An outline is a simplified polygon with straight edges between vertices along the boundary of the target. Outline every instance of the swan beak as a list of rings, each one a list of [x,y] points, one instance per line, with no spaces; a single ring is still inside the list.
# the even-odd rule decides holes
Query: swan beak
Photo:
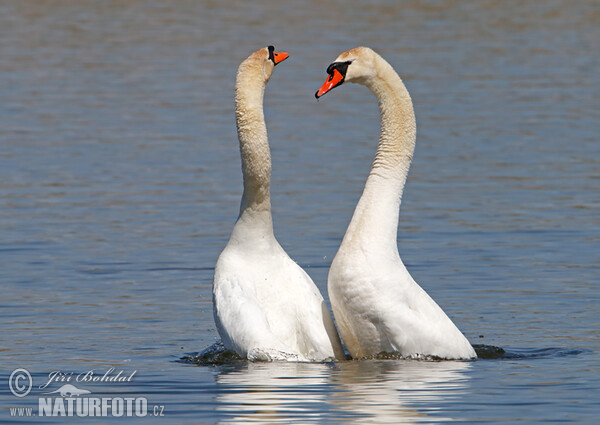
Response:
[[[320,88],[315,94],[315,96],[317,99],[339,85],[343,83],[344,77],[341,72],[336,69],[334,69],[327,80]]]
[[[285,52],[278,52],[280,53],[273,52],[273,61],[275,65],[276,65],[285,60],[289,57],[289,54]]]

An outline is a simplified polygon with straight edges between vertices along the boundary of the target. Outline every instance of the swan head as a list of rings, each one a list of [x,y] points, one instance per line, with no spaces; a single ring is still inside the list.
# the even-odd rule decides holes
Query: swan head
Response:
[[[238,73],[253,73],[252,71],[260,73],[264,76],[265,84],[269,80],[272,74],[274,67],[289,57],[289,54],[285,52],[276,52],[273,45],[260,49],[252,54],[244,61],[242,63],[239,68]]]
[[[346,82],[357,83],[365,85],[372,78],[376,76],[376,60],[378,56],[372,49],[365,47],[358,47],[342,53],[331,63],[327,69],[329,76],[326,81],[314,95],[317,99],[334,88]]]

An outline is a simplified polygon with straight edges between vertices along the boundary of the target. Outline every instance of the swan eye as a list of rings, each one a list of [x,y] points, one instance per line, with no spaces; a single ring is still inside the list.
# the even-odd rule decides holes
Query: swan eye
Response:
[[[329,65],[327,69],[328,76],[327,80],[315,94],[315,96],[317,99],[334,88],[342,84],[345,80],[346,75],[348,67],[353,61],[346,61],[344,62],[335,62]]]
[[[271,45],[267,47],[269,54],[269,55],[268,59],[272,61],[275,66],[289,57],[289,54],[285,52],[275,52],[274,48],[275,47]]]
[[[272,61],[275,63],[274,51],[274,47],[273,45],[269,45],[268,48],[269,55],[268,59]]]
[[[333,74],[334,70],[337,70],[341,75],[345,77],[348,67],[352,62],[352,61],[348,60],[350,61],[340,62],[335,62],[330,64],[326,71],[330,76],[330,78]]]

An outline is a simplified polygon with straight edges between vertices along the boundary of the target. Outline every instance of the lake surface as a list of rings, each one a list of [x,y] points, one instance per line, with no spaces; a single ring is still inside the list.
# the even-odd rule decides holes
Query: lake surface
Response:
[[[65,383],[53,382],[42,389],[53,371],[73,376],[71,384],[105,397],[145,397],[149,406],[163,406],[163,416],[129,418],[140,423],[367,423],[596,423],[600,414],[600,129],[599,14],[597,1],[357,2],[306,2],[294,8],[281,2],[77,1],[2,2],[0,11],[0,423],[42,422],[41,418],[12,418],[10,407],[38,408],[38,398]],[[312,276],[326,298],[326,275],[369,172],[379,133],[379,114],[374,96],[363,86],[347,85],[316,101],[312,95],[326,78],[325,68],[341,51],[364,44],[380,52],[403,77],[414,101],[418,128],[417,146],[400,213],[399,252],[412,275],[444,309],[473,344],[500,346],[510,355],[471,362],[438,362],[387,360],[320,364],[231,364],[200,366],[179,360],[209,346],[219,339],[212,318],[211,287],[215,263],[228,238],[239,209],[241,174],[233,106],[233,88],[237,67],[252,52],[271,43],[292,56],[276,69],[265,94],[265,111],[273,157],[272,200],[276,235],[289,254]],[[8,377],[16,368],[28,369],[34,383],[30,394],[19,399],[9,392]],[[75,377],[93,369],[98,377],[111,370],[134,376],[129,382],[75,382]],[[111,419],[47,417],[44,423],[105,422]]]

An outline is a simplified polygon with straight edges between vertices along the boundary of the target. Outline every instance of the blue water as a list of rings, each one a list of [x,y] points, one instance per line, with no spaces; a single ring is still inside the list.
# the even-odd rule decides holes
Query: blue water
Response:
[[[146,397],[149,406],[162,406],[164,416],[129,419],[140,422],[189,423],[438,423],[444,421],[471,423],[596,423],[600,410],[600,225],[599,60],[596,52],[600,39],[597,1],[497,2],[354,2],[337,0],[292,6],[283,2],[90,2],[5,2],[0,5],[0,400],[0,422],[88,423],[92,418],[12,418],[10,407],[37,407],[50,373],[135,372],[130,382],[75,382],[95,396]],[[326,276],[369,171],[379,132],[378,109],[372,93],[357,84],[341,87],[317,102],[312,95],[326,77],[325,68],[342,51],[365,44],[380,52],[402,76],[414,101],[418,129],[417,146],[400,213],[399,252],[413,276],[445,310],[473,344],[502,347],[508,355],[466,363],[387,360],[317,364],[250,364],[242,362],[205,366],[179,360],[202,350],[219,339],[212,319],[211,288],[214,265],[229,236],[239,208],[241,176],[233,107],[233,85],[238,64],[256,49],[271,44],[292,55],[276,69],[265,94],[265,111],[273,157],[272,198],[276,235],[288,253],[306,269],[326,297]],[[33,379],[32,393],[19,399],[9,392],[8,379],[14,368],[27,368]]]

